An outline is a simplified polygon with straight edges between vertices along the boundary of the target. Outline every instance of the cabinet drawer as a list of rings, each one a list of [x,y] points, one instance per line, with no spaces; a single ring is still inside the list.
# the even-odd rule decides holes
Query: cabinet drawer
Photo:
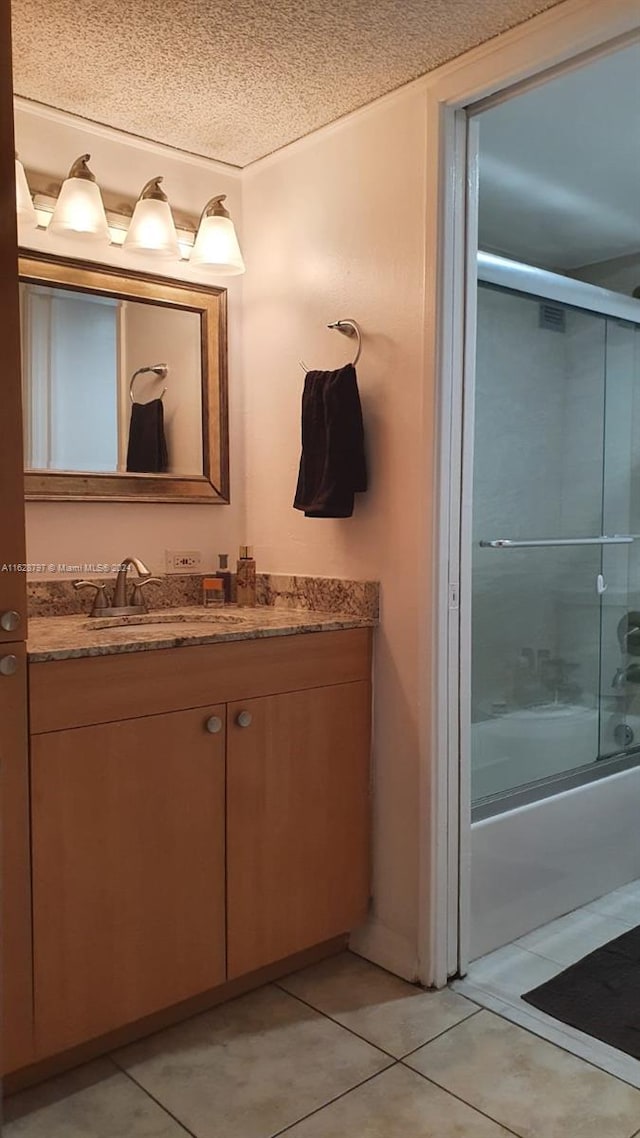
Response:
[[[371,678],[371,629],[360,628],[341,631],[314,633],[92,657],[35,663],[30,666],[30,721],[32,734],[138,717],[286,692]]]

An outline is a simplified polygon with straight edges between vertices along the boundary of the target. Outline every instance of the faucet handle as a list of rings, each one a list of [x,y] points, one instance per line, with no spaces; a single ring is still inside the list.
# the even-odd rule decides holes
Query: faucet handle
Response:
[[[98,615],[100,611],[108,607],[105,584],[89,580],[75,580],[72,583],[74,589],[79,590],[85,588],[94,588],[95,594],[91,612],[92,616]]]
[[[148,584],[162,584],[162,580],[157,577],[149,576],[140,579],[134,582],[131,598],[131,605],[146,608],[146,605],[143,590]]]

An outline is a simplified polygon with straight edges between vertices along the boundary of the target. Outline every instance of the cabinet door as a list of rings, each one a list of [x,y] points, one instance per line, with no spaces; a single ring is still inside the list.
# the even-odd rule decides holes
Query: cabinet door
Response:
[[[370,683],[357,682],[228,704],[227,809],[227,955],[229,979],[353,929],[366,918],[369,880],[369,803]]]
[[[2,322],[2,398],[0,420],[0,568],[25,562],[24,487],[21,413],[20,335],[15,190],[15,177],[11,54],[11,5],[0,3],[0,310]],[[25,573],[5,569],[0,574],[0,613],[16,612],[20,619],[16,627],[5,627],[0,623],[0,642],[25,640],[26,634],[26,594]],[[0,743],[4,733],[0,724]]]
[[[210,707],[45,734],[32,738],[32,814],[34,889],[34,963],[36,1044],[41,1057],[99,1035],[222,983],[225,978],[224,923],[224,804],[225,752],[224,707]],[[219,733],[207,731],[208,720],[215,715],[221,720]]]
[[[29,842],[29,808],[26,701],[27,672],[25,645],[0,646],[0,661],[14,658],[16,670],[11,674],[0,673],[0,722],[2,729],[0,744],[0,792],[2,800],[2,900],[1,911],[2,931],[2,1068],[5,1073],[32,1062],[33,1003],[32,998],[31,908]]]
[[[26,575],[9,567],[25,561],[24,492],[22,445],[18,286],[11,52],[11,5],[0,4],[0,311],[2,315],[2,403],[0,419],[0,655],[6,659],[0,674],[0,824],[2,839],[2,885],[0,951],[2,960],[1,1033],[2,1070],[6,1072],[31,1062],[32,1005],[27,743],[26,728],[26,661],[23,641],[26,635]]]

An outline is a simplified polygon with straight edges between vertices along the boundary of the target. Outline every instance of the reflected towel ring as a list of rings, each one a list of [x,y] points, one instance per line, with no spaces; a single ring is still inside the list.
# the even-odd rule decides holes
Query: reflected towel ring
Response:
[[[327,326],[330,329],[335,329],[352,338],[355,337],[357,340],[356,352],[352,362],[353,367],[358,363],[361,353],[362,347],[362,336],[360,328],[356,321],[352,319],[344,319],[329,323]],[[299,365],[306,373],[309,369],[303,360],[299,360]]]
[[[169,369],[167,364],[160,364],[156,365],[145,366],[138,369],[132,375],[129,386],[130,401],[133,405],[135,402],[133,390],[135,379],[140,375],[146,373],[153,373],[157,377],[162,379],[166,378]],[[161,400],[166,392],[166,387],[164,387],[159,397]]]

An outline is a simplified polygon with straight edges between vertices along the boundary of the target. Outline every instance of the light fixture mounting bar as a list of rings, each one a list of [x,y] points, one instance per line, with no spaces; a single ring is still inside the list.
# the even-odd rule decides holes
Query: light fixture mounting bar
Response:
[[[45,174],[27,168],[26,172],[29,186],[33,195],[36,208],[52,213],[63,181],[53,180]],[[114,228],[126,230],[131,220],[136,200],[123,202],[122,197],[112,192],[101,190],[108,221]],[[198,216],[172,209],[180,241],[193,244],[199,221]]]

